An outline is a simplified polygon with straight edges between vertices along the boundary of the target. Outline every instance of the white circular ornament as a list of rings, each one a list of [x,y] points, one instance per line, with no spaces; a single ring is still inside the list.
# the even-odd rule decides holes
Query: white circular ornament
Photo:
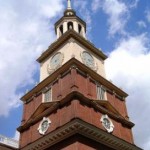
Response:
[[[113,132],[114,128],[114,126],[112,122],[109,118],[108,115],[103,115],[100,120],[101,121],[103,126],[107,131],[109,133]]]
[[[40,134],[44,135],[48,129],[50,125],[51,121],[50,122],[49,118],[44,117],[40,124],[39,125],[38,130]]]

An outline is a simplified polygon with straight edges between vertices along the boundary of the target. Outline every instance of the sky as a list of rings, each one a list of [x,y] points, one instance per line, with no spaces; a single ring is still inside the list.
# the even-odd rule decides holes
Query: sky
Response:
[[[135,126],[133,129],[135,144],[139,146],[145,150],[149,150],[150,146],[150,127],[149,129],[150,120],[149,116],[150,112],[150,45],[150,0],[72,0],[73,9],[77,10],[77,15],[87,22],[87,37],[97,48],[101,48],[108,58],[105,62],[105,67],[108,81],[109,80],[128,93],[129,95],[126,100],[130,120],[134,122]],[[0,134],[13,138],[18,139],[19,135],[16,129],[20,124],[22,116],[22,103],[20,99],[26,92],[34,87],[39,80],[39,65],[36,61],[43,51],[45,51],[52,42],[56,40],[56,36],[54,30],[54,24],[63,14],[63,12],[66,8],[66,0],[16,0],[0,0],[0,69]]]

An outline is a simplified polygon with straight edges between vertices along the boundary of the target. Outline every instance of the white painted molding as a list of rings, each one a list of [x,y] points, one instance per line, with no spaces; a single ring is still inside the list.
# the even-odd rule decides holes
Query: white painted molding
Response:
[[[39,125],[38,130],[40,134],[44,135],[50,126],[51,122],[49,119],[49,118],[44,117],[40,124]]]
[[[112,122],[108,116],[109,115],[103,115],[100,120],[103,126],[107,131],[108,133],[112,133],[114,129],[114,126]]]

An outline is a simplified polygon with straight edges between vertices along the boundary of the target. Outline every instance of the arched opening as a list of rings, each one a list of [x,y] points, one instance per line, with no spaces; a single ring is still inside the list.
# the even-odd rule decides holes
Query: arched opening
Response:
[[[82,27],[79,23],[78,26],[79,35],[80,33],[82,36]]]
[[[68,30],[73,29],[75,29],[73,27],[73,23],[72,22],[68,22]]]
[[[63,26],[62,24],[59,28],[60,32],[60,36],[63,35]]]

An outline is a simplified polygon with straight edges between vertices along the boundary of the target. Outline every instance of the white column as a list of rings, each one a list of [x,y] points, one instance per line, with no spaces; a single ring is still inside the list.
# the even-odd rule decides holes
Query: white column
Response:
[[[82,26],[82,34],[85,39],[86,37],[86,35],[84,26]]]
[[[67,22],[66,20],[63,24],[63,32],[64,34],[67,30]]]
[[[78,24],[75,20],[73,23],[74,27],[74,29],[76,32],[80,32],[78,30]]]
[[[57,32],[56,30],[57,38],[57,40],[60,36],[60,31],[58,27],[57,28]]]

